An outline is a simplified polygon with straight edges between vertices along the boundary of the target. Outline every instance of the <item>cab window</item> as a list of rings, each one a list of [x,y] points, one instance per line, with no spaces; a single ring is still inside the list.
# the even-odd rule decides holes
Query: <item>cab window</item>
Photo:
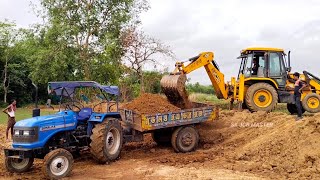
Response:
[[[252,54],[248,54],[248,57],[247,55],[244,67],[244,76],[246,77],[250,77],[251,75],[252,60]]]
[[[270,53],[269,58],[269,75],[272,76],[281,76],[281,63],[280,58],[278,53]]]

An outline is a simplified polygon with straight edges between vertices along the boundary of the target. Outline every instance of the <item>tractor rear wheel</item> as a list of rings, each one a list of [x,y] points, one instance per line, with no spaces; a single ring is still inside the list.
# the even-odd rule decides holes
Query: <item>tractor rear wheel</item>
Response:
[[[60,179],[67,176],[71,173],[74,161],[72,154],[68,151],[64,149],[60,148],[52,151],[45,156],[44,161],[43,171],[45,175],[46,175],[51,179]]]
[[[309,112],[314,113],[320,112],[320,95],[319,95],[315,93],[311,93],[307,95],[306,95],[302,101],[302,105],[305,110]]]
[[[34,160],[34,158],[26,158],[22,159],[6,157],[5,160],[5,164],[6,168],[9,172],[13,172],[20,173],[26,172],[32,167]]]
[[[98,163],[102,164],[116,160],[119,157],[121,150],[123,142],[123,138],[122,129],[119,120],[114,118],[107,118],[104,122],[95,126],[92,131],[93,132],[90,138],[91,139],[90,148],[91,153],[94,158]]]
[[[291,115],[296,114],[297,114],[297,108],[295,104],[289,104],[288,102],[287,107],[287,109]],[[304,107],[303,109],[302,107],[302,113],[306,112],[305,111]]]
[[[180,152],[184,153],[193,151],[197,148],[199,141],[199,134],[198,132],[194,127],[190,126],[185,126],[187,127],[181,127],[175,130],[172,137],[172,145],[176,152]]]
[[[277,92],[274,87],[267,83],[258,83],[254,84],[249,87],[245,96],[245,101],[248,108],[251,112],[262,111],[270,112],[271,111],[276,107],[278,100],[278,96]]]
[[[154,130],[156,131],[152,132],[152,136],[153,140],[157,143],[157,145],[163,146],[170,145],[172,133],[172,130],[171,129],[167,130],[168,129],[164,129],[162,130]]]

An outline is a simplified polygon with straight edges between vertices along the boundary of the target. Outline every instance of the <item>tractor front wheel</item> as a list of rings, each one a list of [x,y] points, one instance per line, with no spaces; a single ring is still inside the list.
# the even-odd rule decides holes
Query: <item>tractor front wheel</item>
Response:
[[[311,93],[307,95],[306,95],[302,101],[302,105],[305,110],[309,112],[314,113],[320,112],[320,95],[319,95],[315,93]]]
[[[262,111],[270,112],[271,111],[276,107],[278,100],[278,96],[277,92],[274,87],[267,83],[258,83],[254,84],[249,87],[245,96],[245,101],[248,108],[251,112]]]
[[[52,151],[45,156],[44,161],[43,171],[45,175],[46,175],[51,179],[60,179],[67,176],[71,173],[74,161],[72,154],[68,151],[64,149],[60,148]]]
[[[32,167],[34,160],[34,158],[26,158],[22,159],[6,157],[5,160],[5,164],[6,168],[9,172],[13,172],[20,173],[26,172]]]
[[[96,161],[101,164],[112,161],[116,160],[119,157],[121,150],[123,142],[123,138],[122,129],[119,120],[114,118],[107,118],[103,123],[95,125],[95,126],[92,131],[92,134],[90,138],[91,139],[90,148],[91,153]]]

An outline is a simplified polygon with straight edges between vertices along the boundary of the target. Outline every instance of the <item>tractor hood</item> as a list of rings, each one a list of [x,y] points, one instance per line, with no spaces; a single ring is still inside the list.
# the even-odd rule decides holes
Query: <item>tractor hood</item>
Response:
[[[76,115],[74,112],[70,111],[63,111],[65,112],[60,112],[52,115],[40,116],[26,119],[19,121],[15,124],[15,127],[32,127],[45,125],[50,124],[60,123],[66,119],[64,118],[71,119],[76,119]]]

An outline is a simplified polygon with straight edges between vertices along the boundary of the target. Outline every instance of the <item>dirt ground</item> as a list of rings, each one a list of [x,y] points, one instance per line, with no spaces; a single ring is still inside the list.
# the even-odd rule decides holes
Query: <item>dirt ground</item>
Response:
[[[283,113],[268,113],[262,112],[250,113],[247,111],[238,112],[232,111],[221,111],[219,120],[214,122],[202,124],[198,127],[201,139],[199,148],[194,152],[182,154],[180,153],[175,153],[171,147],[161,147],[151,140],[150,134],[145,136],[145,141],[141,143],[132,143],[124,146],[119,160],[110,164],[103,165],[99,165],[94,162],[89,154],[83,154],[81,158],[76,159],[72,173],[68,179],[155,179],[264,179],[320,179],[320,114],[315,114],[314,116],[306,117],[300,122],[295,122],[294,117]],[[9,179],[43,179],[41,168],[42,164],[42,160],[37,160],[34,165],[31,171],[23,174],[10,173],[5,170],[4,165],[0,165],[0,178]],[[10,147],[10,143],[2,143],[0,146],[1,163],[4,162],[3,148]],[[5,142],[4,138],[5,126],[0,126],[0,141]]]

